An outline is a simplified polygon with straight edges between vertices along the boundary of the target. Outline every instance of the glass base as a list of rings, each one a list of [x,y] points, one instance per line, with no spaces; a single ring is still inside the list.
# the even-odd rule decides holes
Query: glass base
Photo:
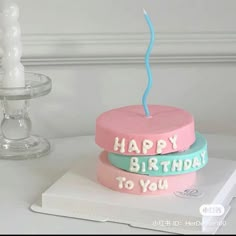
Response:
[[[18,140],[10,140],[3,138],[5,137],[0,137],[0,159],[13,160],[22,160],[27,159],[38,158],[43,156],[49,153],[50,149],[50,143],[45,139],[41,137],[37,136],[30,136],[29,138]]]

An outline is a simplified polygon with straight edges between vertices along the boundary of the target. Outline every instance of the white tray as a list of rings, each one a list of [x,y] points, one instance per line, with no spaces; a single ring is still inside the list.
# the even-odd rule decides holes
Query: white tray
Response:
[[[96,182],[95,177],[95,165],[91,166],[91,162],[85,158],[81,158],[77,166],[70,170],[48,189],[42,193],[40,200],[31,206],[31,209],[36,212],[96,221],[103,222],[107,221],[127,224],[131,226],[175,233],[190,234],[214,234],[221,225],[224,225],[224,219],[230,209],[230,203],[232,198],[236,196],[236,162],[234,161],[209,158],[209,162],[207,166],[198,172],[197,183],[192,189],[181,193],[176,193],[170,196],[140,196],[120,193],[107,189]],[[216,217],[214,211],[222,210],[224,207],[225,213]],[[200,206],[207,204],[204,215],[200,213]]]

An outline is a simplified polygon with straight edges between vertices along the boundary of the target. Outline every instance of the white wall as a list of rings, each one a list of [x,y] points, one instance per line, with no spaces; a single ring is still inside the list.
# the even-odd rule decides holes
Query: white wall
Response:
[[[117,0],[40,0],[16,0],[21,8],[21,21],[23,25],[23,32],[28,34],[45,33],[49,34],[60,33],[102,33],[107,32],[118,33],[122,32],[141,33],[148,31],[142,15],[144,7],[151,16],[157,32],[183,32],[222,31],[227,32],[235,30],[235,0]]]
[[[24,55],[23,62],[28,70],[40,72],[51,76],[53,83],[53,90],[50,95],[32,101],[31,112],[34,131],[48,137],[55,137],[94,134],[95,118],[103,111],[120,106],[140,103],[142,94],[146,85],[147,78],[143,60],[149,37],[148,28],[143,17],[142,8],[146,9],[152,19],[155,28],[156,38],[151,60],[154,82],[148,101],[153,103],[177,106],[186,109],[194,115],[197,129],[202,132],[228,134],[236,135],[236,111],[235,107],[236,85],[236,32],[235,28],[236,16],[236,0],[136,0],[40,0],[18,0],[21,11],[20,21],[23,34]]]

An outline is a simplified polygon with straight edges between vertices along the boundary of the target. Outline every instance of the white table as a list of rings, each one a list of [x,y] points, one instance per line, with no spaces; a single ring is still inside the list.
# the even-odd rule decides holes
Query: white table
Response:
[[[56,181],[62,175],[75,164],[80,156],[86,156],[91,152],[100,149],[95,145],[93,136],[78,137],[58,139],[51,140],[52,148],[52,152],[46,157],[34,160],[14,161],[10,161],[0,160],[0,233],[3,234],[84,234],[108,234],[112,233],[143,234],[156,234],[159,232],[155,231],[133,228],[126,225],[111,223],[101,223],[83,220],[74,219],[34,213],[29,209],[30,205],[36,201],[40,196],[40,194]],[[206,135],[208,142],[209,152],[209,156],[235,160],[236,161],[236,136],[226,136]],[[236,201],[234,198],[233,208],[226,219],[226,225],[217,232],[226,234],[230,234],[236,233]],[[95,162],[98,157],[94,157]]]

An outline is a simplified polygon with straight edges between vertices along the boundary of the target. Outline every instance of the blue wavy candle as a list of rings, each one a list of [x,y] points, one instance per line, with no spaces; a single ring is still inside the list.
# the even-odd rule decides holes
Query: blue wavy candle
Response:
[[[150,66],[149,62],[149,58],[151,53],[152,48],[153,48],[155,37],[154,29],[150,18],[145,10],[143,9],[144,14],[145,18],[150,30],[151,35],[149,45],[146,52],[145,59],[145,64],[147,72],[148,78],[148,84],[146,89],[143,95],[142,100],[143,107],[144,107],[145,114],[148,118],[150,115],[150,113],[147,104],[147,97],[151,89],[152,85],[152,75]]]

